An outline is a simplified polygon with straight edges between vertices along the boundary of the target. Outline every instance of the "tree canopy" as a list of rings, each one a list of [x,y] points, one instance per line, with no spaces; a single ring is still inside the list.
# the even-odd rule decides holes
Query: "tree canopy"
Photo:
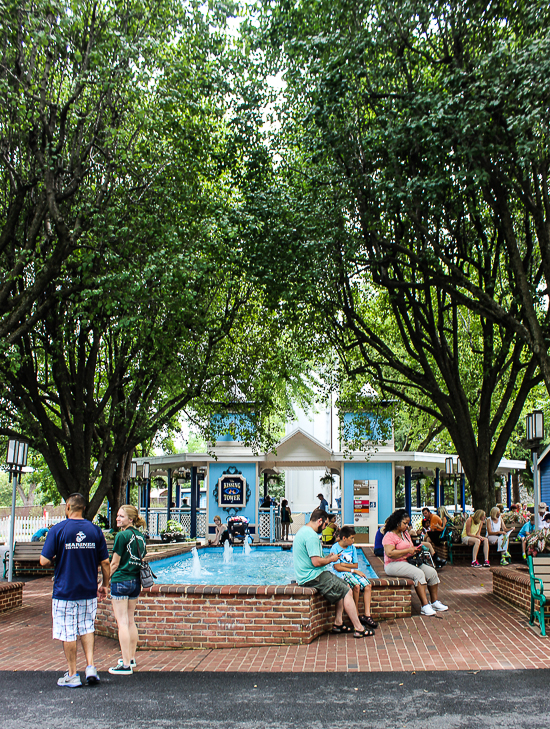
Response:
[[[119,111],[131,106],[130,118],[106,135],[116,152],[108,173],[102,168],[84,178],[73,212],[77,215],[89,204],[89,222],[55,277],[46,308],[5,344],[6,356],[0,364],[0,373],[5,389],[2,405],[2,433],[23,432],[43,455],[64,498],[77,489],[90,501],[87,514],[92,517],[107,494],[116,511],[134,449],[168,424],[185,407],[208,432],[212,407],[242,406],[242,398],[252,406],[248,439],[270,438],[269,417],[275,406],[288,407],[287,387],[302,392],[306,360],[278,325],[277,316],[264,307],[262,290],[249,281],[243,269],[241,239],[235,222],[239,214],[241,178],[246,175],[247,150],[243,145],[241,112],[230,92],[223,30],[199,11],[179,25],[179,38],[173,39],[180,17],[168,7],[155,7],[162,18],[151,27],[159,31],[171,16],[175,27],[163,38],[150,36],[151,56],[136,56],[131,95]],[[65,124],[63,134],[79,138],[80,115],[76,113],[62,121],[53,115],[52,124]],[[130,75],[113,76],[108,91],[124,99]],[[64,89],[64,57],[51,60]],[[108,182],[101,206],[88,201]],[[105,159],[105,150],[93,148],[92,155]],[[93,18],[103,5],[89,6]],[[71,22],[61,16],[55,20],[63,27]],[[78,26],[83,20],[74,16],[71,21]]]
[[[547,54],[539,52],[548,45],[547,4],[502,2],[487,4],[384,0],[380,2],[264,2],[258,28],[248,30],[265,54],[264,76],[283,68],[284,87],[280,95],[271,143],[279,158],[276,182],[268,192],[272,219],[267,237],[253,248],[256,261],[274,260],[273,267],[284,272],[276,295],[302,303],[309,318],[337,350],[349,378],[366,378],[387,396],[396,396],[436,418],[449,432],[472,486],[475,505],[487,506],[494,472],[530,390],[543,377],[548,388],[547,367],[546,241],[548,232],[547,138],[548,93]]]

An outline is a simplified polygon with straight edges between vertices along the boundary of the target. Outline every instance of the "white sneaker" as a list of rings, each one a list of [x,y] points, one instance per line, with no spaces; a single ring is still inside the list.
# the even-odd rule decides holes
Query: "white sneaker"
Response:
[[[440,612],[448,610],[448,606],[445,605],[438,600],[432,603],[431,602],[431,607],[436,611]]]
[[[87,684],[92,685],[99,683],[100,679],[97,673],[97,670],[94,665],[86,667],[86,680]]]
[[[69,676],[68,670],[64,675],[64,676],[58,679],[57,684],[59,686],[72,688],[81,687],[82,683],[79,674],[77,673],[73,676]]]
[[[428,603],[428,604],[422,607],[421,610],[421,614],[425,616],[432,616],[436,614],[436,612],[433,608],[431,604]]]

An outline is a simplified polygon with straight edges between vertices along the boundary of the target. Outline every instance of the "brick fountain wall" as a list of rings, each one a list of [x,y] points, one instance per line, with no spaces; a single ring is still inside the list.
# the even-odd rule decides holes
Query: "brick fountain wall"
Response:
[[[313,589],[296,585],[275,586],[156,585],[142,592],[136,611],[136,621],[140,637],[139,646],[144,649],[221,648],[267,645],[307,644],[332,627],[335,607]],[[411,616],[411,581],[386,578],[373,580],[372,615],[377,620]],[[104,602],[99,604],[95,630],[98,634],[116,638],[117,630],[110,602]]]
[[[289,645],[310,643],[333,626],[335,608],[314,589],[291,584],[262,586],[254,585],[157,585],[141,592],[136,611],[136,623],[139,628],[139,648],[154,650],[246,647],[256,645]],[[384,577],[371,580],[372,588],[371,613],[377,621],[411,616],[411,580]],[[110,601],[99,603],[96,621],[96,633],[116,639],[117,629]],[[151,555],[152,562],[165,555]],[[360,597],[360,611],[364,607]]]

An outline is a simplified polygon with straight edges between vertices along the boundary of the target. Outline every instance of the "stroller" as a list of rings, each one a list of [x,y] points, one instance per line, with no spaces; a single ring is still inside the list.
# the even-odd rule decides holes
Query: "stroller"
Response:
[[[249,519],[243,516],[232,516],[227,521],[230,543],[233,543],[237,539],[244,543],[249,533]]]

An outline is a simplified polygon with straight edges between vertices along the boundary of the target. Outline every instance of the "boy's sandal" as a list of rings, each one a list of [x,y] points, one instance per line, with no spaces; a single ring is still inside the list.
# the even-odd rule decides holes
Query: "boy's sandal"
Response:
[[[357,639],[368,637],[372,637],[375,636],[375,631],[371,629],[367,628],[366,628],[362,631],[354,631],[353,637]]]
[[[373,620],[371,616],[360,616],[360,621],[363,625],[374,629],[378,627],[378,623]]]
[[[331,633],[335,634],[348,633],[353,632],[353,629],[346,625],[342,624],[343,625],[338,625],[334,624],[332,628]]]

